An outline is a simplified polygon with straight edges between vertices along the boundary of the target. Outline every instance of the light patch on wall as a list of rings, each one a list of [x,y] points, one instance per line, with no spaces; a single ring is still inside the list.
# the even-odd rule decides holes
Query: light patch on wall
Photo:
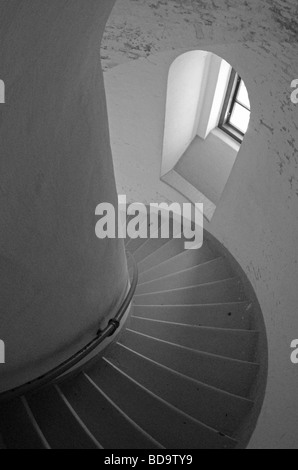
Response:
[[[291,84],[291,88],[295,88],[291,95],[291,100],[293,104],[298,104],[298,79],[294,79]]]
[[[0,340],[0,364],[5,364],[5,345],[4,341]]]
[[[175,165],[191,143],[197,132],[197,127],[196,123],[198,114],[198,110],[203,104],[201,93],[205,86],[205,68],[209,53],[202,51],[192,51],[178,57],[172,65],[169,72],[166,111],[162,164],[162,176],[168,173]]]
[[[298,340],[293,340],[291,344],[291,349],[295,349],[294,350],[291,355],[291,360],[292,364],[298,364]]]
[[[3,80],[0,80],[0,104],[5,104],[5,84]]]

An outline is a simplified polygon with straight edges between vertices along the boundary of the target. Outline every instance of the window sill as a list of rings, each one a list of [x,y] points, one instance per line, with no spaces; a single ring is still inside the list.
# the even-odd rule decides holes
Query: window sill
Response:
[[[234,150],[234,151],[239,152],[239,151],[241,147],[241,143],[240,143],[232,137],[230,136],[224,131],[220,128],[219,127],[212,130],[211,133],[217,137]]]

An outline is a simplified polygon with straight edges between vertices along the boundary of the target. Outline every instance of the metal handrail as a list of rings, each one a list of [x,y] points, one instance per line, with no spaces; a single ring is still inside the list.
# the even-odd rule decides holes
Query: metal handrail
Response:
[[[109,321],[107,327],[103,330],[99,330],[96,337],[83,348],[68,359],[45,374],[27,383],[15,388],[11,389],[0,394],[0,402],[7,401],[17,397],[25,395],[49,384],[69,371],[89,355],[106,339],[114,335],[120,326],[120,323],[132,301],[138,282],[138,269],[137,264],[133,256],[127,252],[132,261],[133,274],[132,279],[130,284],[130,288],[115,317]]]

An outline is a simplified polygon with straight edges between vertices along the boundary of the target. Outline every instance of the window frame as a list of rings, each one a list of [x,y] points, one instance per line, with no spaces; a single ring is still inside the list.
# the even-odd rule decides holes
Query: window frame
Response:
[[[227,134],[241,144],[245,135],[243,132],[230,123],[230,119],[232,115],[235,105],[237,104],[241,106],[251,112],[251,110],[237,100],[238,93],[241,85],[243,81],[239,74],[233,69],[232,69],[230,78],[224,102],[219,122],[218,127]]]

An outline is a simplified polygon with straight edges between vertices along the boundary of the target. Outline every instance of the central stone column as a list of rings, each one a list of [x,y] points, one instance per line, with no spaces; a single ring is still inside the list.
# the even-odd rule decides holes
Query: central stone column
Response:
[[[104,327],[127,292],[127,269],[123,241],[106,239],[98,240],[95,234],[95,207],[102,202],[108,202],[118,206],[112,159],[103,78],[100,63],[100,43],[109,14],[114,4],[114,0],[2,0],[0,22],[0,78],[5,84],[5,104],[0,105],[0,337],[5,342],[6,364],[0,366],[0,391],[19,385],[45,372],[64,360],[95,336],[99,327]]]

